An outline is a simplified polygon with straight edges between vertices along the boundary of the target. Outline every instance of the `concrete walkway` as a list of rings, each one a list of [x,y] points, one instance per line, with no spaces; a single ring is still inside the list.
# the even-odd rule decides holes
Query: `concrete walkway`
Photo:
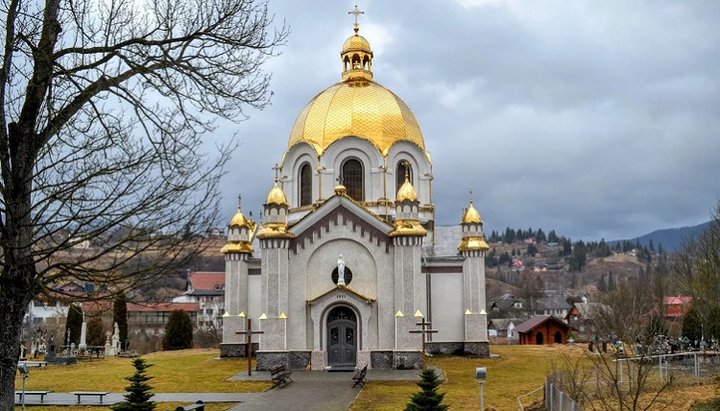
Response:
[[[151,399],[156,402],[181,402],[190,404],[200,400],[206,403],[217,402],[238,403],[243,402],[252,397],[262,395],[259,393],[156,393]],[[50,393],[46,395],[42,404],[37,396],[28,396],[25,403],[27,405],[77,405],[77,396],[70,393],[61,393]],[[110,405],[124,400],[123,396],[127,393],[110,393],[105,396],[102,402],[102,405]],[[81,401],[81,405],[101,405],[98,398],[99,397],[93,396],[91,397],[83,397]],[[15,395],[16,405],[20,405]]]
[[[200,400],[206,403],[216,402],[239,403],[231,411],[264,410],[288,410],[331,411],[346,410],[361,391],[359,387],[353,388],[352,372],[301,371],[292,372],[293,382],[282,388],[275,388],[262,393],[156,393],[151,400],[158,402],[178,402],[190,404]],[[369,381],[414,381],[419,379],[420,370],[368,370],[367,377]],[[77,397],[70,393],[51,393],[46,395],[42,405],[77,405]],[[270,372],[254,371],[252,376],[248,377],[245,371],[229,378],[234,381],[270,381]],[[111,393],[105,396],[102,405],[109,405],[123,401],[124,393]],[[81,405],[101,405],[97,397],[83,397]],[[41,405],[38,396],[27,396],[26,405]]]
[[[360,387],[353,388],[352,372],[303,371],[292,372],[293,382],[282,388],[275,388],[259,395],[245,400],[230,411],[265,410],[290,410],[331,411],[346,410],[361,391]],[[416,370],[401,371],[397,370],[368,370],[367,377],[369,381],[414,381],[419,379],[420,371]],[[270,372],[253,372],[252,377],[248,377],[245,373],[234,376],[231,380],[270,380]]]

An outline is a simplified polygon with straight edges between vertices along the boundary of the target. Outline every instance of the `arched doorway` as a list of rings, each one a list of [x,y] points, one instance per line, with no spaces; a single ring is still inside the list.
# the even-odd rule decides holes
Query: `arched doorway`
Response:
[[[558,331],[557,331],[554,336],[554,342],[557,344],[562,344],[562,334]]]
[[[339,306],[328,312],[327,325],[327,343],[328,365],[333,366],[354,366],[356,363],[357,341],[357,319],[355,314],[349,307],[343,306]]]
[[[544,343],[544,337],[542,333],[541,332],[537,332],[536,335],[536,345],[543,345]]]

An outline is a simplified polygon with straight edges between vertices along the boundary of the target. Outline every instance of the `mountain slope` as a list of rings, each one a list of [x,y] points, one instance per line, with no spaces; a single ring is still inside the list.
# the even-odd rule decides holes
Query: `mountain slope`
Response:
[[[661,229],[652,232],[635,238],[627,240],[634,243],[638,240],[641,245],[648,245],[651,239],[656,249],[660,243],[664,250],[670,252],[679,251],[686,240],[693,238],[705,230],[710,225],[710,221],[695,226]],[[617,240],[612,243],[619,242],[626,240]]]

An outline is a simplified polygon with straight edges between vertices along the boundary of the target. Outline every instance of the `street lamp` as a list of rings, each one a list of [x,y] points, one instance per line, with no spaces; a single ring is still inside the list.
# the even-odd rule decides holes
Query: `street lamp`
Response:
[[[487,371],[486,367],[475,367],[475,380],[479,383],[480,389],[480,411],[484,411],[484,384],[486,379]]]

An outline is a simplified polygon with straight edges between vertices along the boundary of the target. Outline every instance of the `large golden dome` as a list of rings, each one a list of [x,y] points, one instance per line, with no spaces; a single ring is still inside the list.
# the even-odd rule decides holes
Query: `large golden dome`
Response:
[[[320,93],[307,104],[295,121],[287,147],[303,142],[310,144],[318,154],[322,154],[332,143],[345,137],[352,136],[365,139],[374,144],[382,154],[386,155],[393,144],[399,141],[410,141],[425,150],[424,140],[418,123],[408,106],[397,96],[389,90],[372,80],[372,63],[373,55],[368,41],[357,33],[357,25],[355,34],[346,39],[341,52],[341,58],[344,69],[341,82],[334,84]]]
[[[300,142],[307,142],[321,155],[331,143],[348,136],[354,136],[366,139],[375,145],[382,154],[386,155],[392,145],[398,141],[405,140],[414,143],[424,150],[424,140],[418,123],[408,106],[396,95],[376,82],[352,80],[338,83],[328,88],[319,94],[308,103],[296,119],[290,137],[288,145],[290,147]]]

